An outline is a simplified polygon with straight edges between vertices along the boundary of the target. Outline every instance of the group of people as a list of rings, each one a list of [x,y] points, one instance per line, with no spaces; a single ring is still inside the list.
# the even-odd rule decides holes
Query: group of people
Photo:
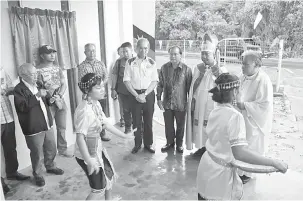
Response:
[[[78,85],[83,94],[82,101],[77,107],[74,116],[76,139],[74,156],[88,178],[91,191],[86,199],[100,199],[104,194],[106,200],[112,199],[111,190],[113,183],[117,177],[114,167],[102,143],[110,140],[105,131],[106,130],[124,139],[134,139],[134,146],[131,152],[135,154],[141,149],[142,143],[145,149],[151,153],[156,153],[153,144],[153,130],[152,126],[155,100],[157,97],[157,105],[164,113],[166,145],[160,149],[164,152],[175,147],[177,152],[183,153],[183,139],[186,132],[186,148],[191,151],[194,146],[198,149],[193,155],[201,159],[198,169],[197,181],[198,199],[240,199],[242,195],[242,185],[252,177],[251,173],[239,171],[231,165],[234,159],[253,164],[272,166],[285,173],[288,165],[277,160],[265,158],[266,139],[271,131],[273,104],[273,91],[270,79],[261,69],[261,55],[255,52],[244,53],[242,68],[243,74],[241,78],[231,74],[216,61],[216,37],[210,34],[205,34],[201,48],[201,58],[203,63],[197,65],[192,73],[191,68],[181,61],[182,49],[176,45],[169,49],[170,61],[166,63],[158,70],[155,61],[147,56],[150,46],[149,41],[144,38],[139,39],[136,45],[137,56],[133,57],[133,49],[131,43],[125,42],[117,49],[120,56],[113,67],[111,83],[108,83],[108,73],[104,63],[96,59],[96,46],[90,43],[85,46],[86,59],[78,67]],[[54,160],[58,149],[60,155],[69,157],[67,150],[65,135],[66,107],[63,96],[66,90],[65,78],[61,68],[54,63],[56,50],[48,45],[39,48],[41,64],[36,67],[27,63],[20,66],[19,70],[20,82],[14,89],[7,77],[1,78],[1,137],[7,164],[7,178],[22,180],[30,178],[17,172],[18,167],[13,117],[8,95],[13,94],[17,115],[29,149],[35,181],[38,186],[45,185],[41,167],[43,158],[47,172],[60,176],[65,172],[56,166]],[[124,133],[112,125],[104,113],[106,105],[106,84],[111,85],[111,97],[120,101],[120,126],[125,128]],[[55,119],[57,128],[57,149],[53,129],[53,119]],[[176,119],[176,129],[174,124]]]

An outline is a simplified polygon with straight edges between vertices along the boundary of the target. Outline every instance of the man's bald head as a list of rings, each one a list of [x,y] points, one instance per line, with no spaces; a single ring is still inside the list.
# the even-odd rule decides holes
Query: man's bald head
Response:
[[[22,64],[19,68],[19,75],[22,79],[30,84],[34,84],[33,85],[37,82],[37,72],[36,68],[31,64],[29,63],[26,63]]]
[[[138,40],[137,43],[136,47],[138,48],[136,48],[137,52],[137,56],[141,59],[147,58],[146,57],[150,47],[149,41],[147,39],[143,38],[142,38]]]

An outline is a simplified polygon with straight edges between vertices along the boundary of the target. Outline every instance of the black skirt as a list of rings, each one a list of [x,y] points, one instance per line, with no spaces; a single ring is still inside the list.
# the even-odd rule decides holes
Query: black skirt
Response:
[[[104,171],[100,166],[100,171],[96,174],[95,172],[91,175],[88,174],[88,170],[87,166],[83,160],[76,157],[76,160],[77,162],[81,167],[84,171],[89,181],[89,184],[92,189],[97,190],[101,190],[107,187],[105,186],[107,185],[105,176],[110,180],[112,180],[114,175],[113,169],[112,168],[108,160],[105,156],[103,152],[102,153],[102,157],[104,165]]]

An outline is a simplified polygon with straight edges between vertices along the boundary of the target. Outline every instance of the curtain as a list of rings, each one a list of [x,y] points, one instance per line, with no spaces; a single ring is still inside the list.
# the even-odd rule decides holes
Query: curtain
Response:
[[[14,47],[15,57],[17,68],[24,63],[31,63],[36,67],[40,62],[38,51],[38,48],[43,45],[49,45],[58,51],[55,63],[59,65],[63,70],[67,70],[67,74],[71,107],[72,115],[78,103],[79,91],[77,89],[77,79],[76,68],[79,63],[78,58],[78,47],[76,25],[76,12],[47,10],[16,7],[10,7],[10,17]]]

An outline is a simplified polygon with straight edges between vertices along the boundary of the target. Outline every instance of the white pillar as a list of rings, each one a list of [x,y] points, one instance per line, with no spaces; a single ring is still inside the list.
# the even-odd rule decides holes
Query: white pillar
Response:
[[[276,92],[278,92],[280,87],[280,81],[282,66],[282,60],[283,50],[284,40],[280,40],[279,45],[279,52],[278,67],[278,72],[277,79],[276,88]]]

